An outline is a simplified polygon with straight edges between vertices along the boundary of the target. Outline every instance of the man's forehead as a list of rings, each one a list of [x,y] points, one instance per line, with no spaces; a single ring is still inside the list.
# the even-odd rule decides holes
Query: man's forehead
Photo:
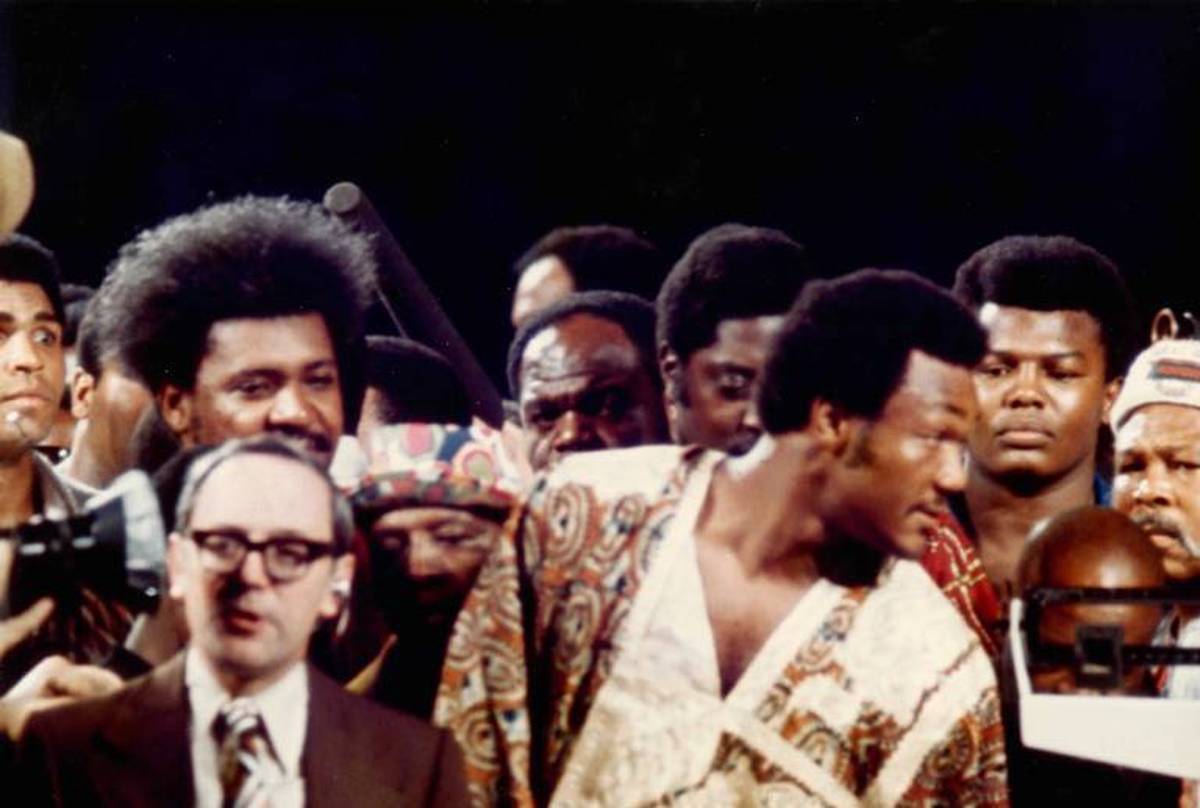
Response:
[[[582,314],[569,317],[542,330],[529,341],[522,355],[522,381],[551,381],[565,378],[598,375],[613,372],[626,372],[639,366],[640,360],[636,347],[618,324],[592,315]]]
[[[329,332],[323,317],[317,312],[261,318],[236,318],[217,321],[211,325],[208,332],[205,358],[250,365],[265,357],[277,358],[281,360],[310,357],[309,362],[335,358]]]
[[[970,372],[967,368],[944,361],[919,350],[912,350],[909,355],[904,374],[893,398],[903,397],[914,400],[924,407],[935,411],[970,417],[974,415],[976,408],[976,396]]]
[[[1154,403],[1140,407],[1127,417],[1117,429],[1114,442],[1117,449],[1130,449],[1142,446],[1188,444],[1193,443],[1193,438],[1200,436],[1200,408],[1177,404]]]
[[[997,352],[1048,354],[1070,353],[1090,348],[1103,349],[1100,324],[1087,311],[1070,309],[1054,310],[1036,310],[987,302],[979,308],[978,319],[988,332],[990,349]]]
[[[295,522],[299,525],[280,524],[276,527],[298,527],[311,531],[313,521],[324,523],[327,534],[332,525],[332,491],[329,483],[316,469],[294,458],[281,455],[243,452],[223,460],[206,475],[195,492],[192,522],[203,522],[209,517],[257,523],[277,521]]]
[[[59,322],[49,298],[44,289],[37,283],[30,281],[4,280],[0,278],[0,313],[11,316],[19,313],[23,316],[43,318],[47,317]]]

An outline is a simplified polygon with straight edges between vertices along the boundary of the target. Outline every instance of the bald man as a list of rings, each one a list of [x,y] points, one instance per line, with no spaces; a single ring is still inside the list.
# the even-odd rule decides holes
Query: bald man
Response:
[[[1018,566],[1019,585],[1025,596],[1038,587],[1119,589],[1163,586],[1167,581],[1159,553],[1136,524],[1119,512],[1098,506],[1070,510],[1039,525],[1031,534]],[[1177,806],[1180,787],[1175,779],[1026,748],[1021,742],[1015,689],[1010,658],[1003,661],[1002,680],[1012,805],[1064,804],[1069,800],[1105,806]],[[1151,645],[1163,616],[1163,607],[1150,604],[1091,604],[1053,604],[1044,608],[1037,629],[1043,642],[1073,646],[1079,626],[1120,626],[1126,645]],[[1030,665],[1030,676],[1034,691],[1059,694],[1096,693],[1094,689],[1077,679],[1076,665]],[[1133,667],[1125,671],[1121,683],[1109,692],[1118,695],[1156,695],[1154,683],[1147,668]]]

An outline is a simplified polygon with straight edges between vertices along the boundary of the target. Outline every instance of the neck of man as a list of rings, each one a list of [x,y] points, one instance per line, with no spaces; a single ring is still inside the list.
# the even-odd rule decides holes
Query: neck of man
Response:
[[[73,480],[96,489],[103,489],[111,480],[113,475],[97,459],[89,444],[88,437],[90,429],[88,421],[84,419],[74,435],[70,453],[60,468],[62,473]]]
[[[1015,479],[991,476],[976,464],[971,464],[965,495],[966,503],[985,571],[992,582],[1003,594],[1016,586],[1019,560],[1031,529],[1041,520],[1074,508],[1095,504],[1094,474],[1095,466],[1094,457],[1090,457],[1060,477]]]
[[[825,536],[825,530],[813,507],[820,472],[812,464],[806,438],[798,432],[779,437],[764,435],[747,455],[728,458],[716,467],[696,528],[698,538],[728,548],[749,577],[760,575],[779,575],[798,582],[817,579],[817,551]]]

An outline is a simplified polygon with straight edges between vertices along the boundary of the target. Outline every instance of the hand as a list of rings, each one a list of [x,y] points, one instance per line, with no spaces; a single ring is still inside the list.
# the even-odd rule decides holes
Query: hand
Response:
[[[14,741],[19,739],[30,716],[39,711],[77,699],[103,695],[113,692],[122,686],[122,680],[110,671],[95,666],[74,664],[60,656],[50,656],[40,661],[0,699],[0,731],[6,732]]]
[[[54,609],[54,602],[48,598],[42,598],[22,613],[7,620],[0,621],[0,660],[5,656],[7,652],[31,635],[45,622]]]

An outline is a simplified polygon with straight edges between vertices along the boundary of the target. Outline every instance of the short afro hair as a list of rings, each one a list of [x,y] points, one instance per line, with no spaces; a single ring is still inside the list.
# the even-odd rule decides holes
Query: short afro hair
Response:
[[[286,199],[247,196],[179,216],[143,233],[121,249],[111,271],[116,277],[112,303],[122,324],[118,336],[123,363],[157,394],[167,383],[192,390],[212,325],[223,320],[250,318],[260,319],[317,313],[324,319],[338,362],[346,430],[355,428],[362,399],[365,355],[364,321],[376,277],[371,242],[313,204]]]
[[[76,347],[79,367],[98,380],[105,362],[115,357],[120,360],[118,352],[119,311],[112,303],[115,276],[109,275],[97,290],[87,300],[78,324]],[[129,374],[129,369],[122,365],[122,372]],[[68,304],[68,313],[71,308],[78,304]]]
[[[986,335],[973,313],[945,290],[907,271],[865,269],[835,280],[814,280],[807,285],[789,313],[765,367],[759,391],[758,408],[765,430],[773,435],[805,428],[808,423],[812,403],[817,399],[828,401],[851,415],[876,420],[901,382],[912,352],[918,350],[944,362],[968,368],[977,364],[986,352]]]
[[[379,391],[383,420],[388,423],[412,422],[469,424],[472,416],[471,401],[461,380],[450,364],[440,353],[413,340],[398,337],[367,336],[368,353],[366,383]]]
[[[84,285],[65,283],[61,285],[61,293],[64,305],[65,318],[63,336],[64,345],[71,346],[77,343],[79,327],[88,303],[96,293],[95,289]]]
[[[694,352],[713,344],[719,324],[724,321],[785,314],[812,273],[805,249],[781,231],[737,224],[725,224],[704,232],[694,240],[666,278],[657,296],[657,343],[668,347],[685,363]]]
[[[4,238],[0,238],[0,280],[12,282],[27,282],[36,284],[43,290],[59,323],[66,327],[66,316],[61,287],[59,265],[53,253],[33,238],[19,233],[13,233]]]
[[[979,250],[958,268],[953,289],[954,295],[976,311],[986,303],[1043,311],[1078,310],[1088,313],[1099,325],[1106,358],[1105,378],[1111,380],[1124,373],[1134,351],[1135,315],[1130,293],[1116,265],[1096,249],[1067,236],[1011,236],[999,240]]]
[[[555,228],[537,241],[514,264],[514,277],[519,278],[531,264],[548,256],[555,256],[564,264],[573,279],[576,292],[595,290],[614,290],[632,293],[649,299],[655,294],[667,268],[665,260],[657,247],[628,228],[604,224]]]
[[[653,305],[643,298],[627,293],[611,291],[590,291],[571,294],[533,315],[518,329],[509,349],[507,363],[507,377],[511,394],[518,399],[520,394],[520,373],[524,350],[537,334],[558,322],[579,314],[589,314],[619,325],[638,351],[644,365],[656,385],[661,386],[661,379],[658,373],[654,343],[655,314]]]

